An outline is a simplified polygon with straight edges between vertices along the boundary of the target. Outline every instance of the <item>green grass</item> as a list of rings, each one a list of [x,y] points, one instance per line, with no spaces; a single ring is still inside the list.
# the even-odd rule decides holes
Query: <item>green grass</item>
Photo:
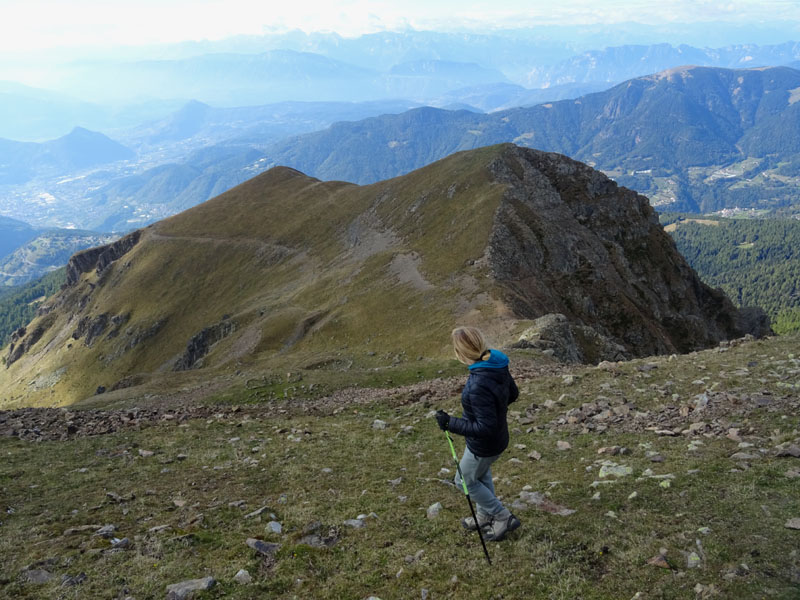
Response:
[[[219,584],[197,598],[320,598],[360,600],[372,595],[385,599],[420,597],[423,587],[435,598],[631,599],[638,591],[645,598],[695,598],[695,585],[714,586],[721,598],[796,598],[800,594],[798,532],[783,528],[787,519],[800,516],[800,484],[783,473],[800,460],[774,458],[773,445],[800,437],[796,397],[788,396],[784,385],[797,382],[799,339],[785,337],[738,346],[727,352],[708,351],[671,360],[660,358],[623,363],[614,370],[575,367],[571,385],[560,374],[520,377],[521,398],[511,409],[523,415],[533,403],[534,424],[520,424],[512,412],[512,444],[493,469],[498,493],[510,504],[526,486],[577,512],[565,518],[530,509],[517,512],[524,525],[509,541],[488,546],[495,566],[488,569],[476,535],[462,531],[457,519],[469,513],[463,495],[439,481],[441,468],[453,469],[445,438],[426,413],[433,407],[390,399],[308,414],[276,399],[248,397],[254,390],[234,390],[216,398],[222,406],[237,402],[249,407],[240,413],[110,435],[38,444],[0,437],[2,509],[14,509],[0,519],[0,596],[11,598],[56,598],[163,597],[168,584],[212,574]],[[629,420],[602,433],[581,433],[580,426],[551,429],[550,423],[572,408],[601,396],[625,399],[652,413],[684,404],[708,386],[731,395],[730,411],[712,417],[739,423],[746,440],[770,451],[741,472],[732,472],[737,443],[724,437],[667,437],[631,429]],[[407,363],[387,372],[364,369],[355,377],[362,385],[398,385],[439,374],[430,364],[415,372]],[[63,537],[68,527],[110,523],[133,542],[131,550],[108,554],[109,542],[85,533]],[[332,549],[317,549],[298,543],[306,527],[316,520],[340,538]],[[592,487],[603,459],[630,466],[634,474],[613,483]],[[43,587],[20,582],[22,569],[48,559],[46,568],[58,577]],[[262,561],[244,542],[252,536],[283,545],[273,561]],[[756,409],[741,398],[766,391],[785,404]],[[331,388],[343,383],[333,371],[304,370],[302,382],[331,377]],[[646,565],[665,546],[673,572]],[[84,572],[88,579],[77,588],[61,587],[60,577]],[[608,457],[596,454],[600,446],[630,447],[631,455]],[[365,529],[350,530],[343,521],[374,512]],[[642,474],[648,467],[656,474],[674,474],[669,489]],[[249,587],[236,584],[232,577],[243,567],[255,578]],[[282,535],[265,533],[271,511],[283,525]],[[699,569],[687,569],[685,554],[695,550],[703,556]],[[427,520],[425,509],[438,500],[445,506],[439,518]],[[454,396],[436,406],[455,412],[460,399]],[[262,519],[244,519],[244,515],[266,505]],[[386,431],[371,428],[376,417],[390,423]],[[570,441],[572,450],[556,451],[557,440]],[[118,503],[108,499],[108,491],[131,499]],[[652,463],[647,452],[659,452],[665,462]],[[275,380],[266,386],[275,393],[286,383]],[[147,533],[158,525],[171,525],[169,532]],[[543,402],[560,399],[563,405],[544,409]],[[538,462],[526,458],[533,449],[543,454]],[[404,559],[423,550],[421,559],[410,564]],[[704,442],[696,451],[686,448],[692,440]],[[638,369],[651,361],[659,367],[648,371]],[[513,363],[525,369],[524,352]],[[139,448],[156,452],[141,458]],[[703,387],[693,382],[708,376]],[[245,508],[228,506],[244,500]]]

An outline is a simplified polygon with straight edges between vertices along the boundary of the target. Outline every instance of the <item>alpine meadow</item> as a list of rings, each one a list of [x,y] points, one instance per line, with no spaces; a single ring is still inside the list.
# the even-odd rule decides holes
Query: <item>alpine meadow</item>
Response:
[[[479,1],[257,4],[248,0],[65,3],[8,1],[0,28],[0,599],[39,599],[523,600],[792,600],[800,598],[800,8],[789,2],[663,3],[566,1],[554,6],[511,0],[502,6]]]

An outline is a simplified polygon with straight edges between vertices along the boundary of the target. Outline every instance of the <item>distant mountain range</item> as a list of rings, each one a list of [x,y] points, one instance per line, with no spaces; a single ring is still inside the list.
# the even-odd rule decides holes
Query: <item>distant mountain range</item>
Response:
[[[744,68],[787,65],[800,59],[800,42],[787,42],[781,44],[760,46],[753,44],[731,46],[720,48],[701,48],[684,45],[673,46],[665,43],[649,45],[625,45],[584,52],[549,66],[539,66],[531,69],[522,83],[529,87],[544,87],[574,83],[603,82],[618,82],[666,70],[677,66],[686,65],[728,68]]]
[[[130,149],[100,133],[76,127],[72,132],[60,138],[42,143],[22,142],[0,139],[0,184],[17,184],[24,183],[36,177],[61,175],[88,168],[123,160],[129,160],[135,158],[135,153]]]
[[[326,130],[286,140],[267,150],[271,163],[288,165],[320,178],[366,183],[405,173],[453,152],[506,141],[530,147],[563,153],[607,171],[621,183],[649,195],[654,202],[678,210],[707,212],[736,206],[772,210],[799,205],[800,188],[800,71],[785,67],[739,70],[693,67],[682,67],[625,82],[611,89],[576,99],[486,114],[423,108],[396,115],[385,115],[353,123],[338,123]]]

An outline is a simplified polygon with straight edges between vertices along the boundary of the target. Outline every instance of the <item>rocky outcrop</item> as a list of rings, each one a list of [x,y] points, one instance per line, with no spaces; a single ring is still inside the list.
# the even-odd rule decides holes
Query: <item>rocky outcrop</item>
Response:
[[[236,330],[236,322],[226,319],[219,323],[203,329],[192,337],[187,344],[186,349],[179,359],[174,364],[173,371],[182,371],[187,370],[201,366],[201,361],[208,353],[212,345],[228,336]]]
[[[111,264],[129,251],[139,242],[141,235],[141,230],[137,230],[111,244],[81,251],[72,256],[67,266],[66,281],[66,286],[73,286],[79,281],[81,275],[95,269],[99,275]]]
[[[592,327],[570,323],[563,314],[549,314],[535,320],[534,324],[523,332],[516,343],[511,346],[517,348],[533,348],[553,356],[566,363],[598,363],[602,361],[619,361],[631,358],[625,348],[595,331]]]
[[[534,319],[550,313],[564,314],[571,327],[590,327],[596,334],[624,348],[626,353],[636,356],[693,351],[750,333],[758,337],[770,332],[767,317],[758,309],[738,311],[722,292],[705,286],[679,253],[670,237],[664,232],[647,198],[618,185],[600,172],[564,156],[508,145],[488,168],[498,182],[508,185],[498,210],[486,255],[492,275],[501,286],[506,301],[519,318]],[[567,353],[567,359],[572,360],[576,355]]]
[[[21,358],[40,340],[52,324],[53,319],[43,319],[30,331],[24,327],[19,329],[12,334],[11,341],[8,354],[5,359],[6,368]]]

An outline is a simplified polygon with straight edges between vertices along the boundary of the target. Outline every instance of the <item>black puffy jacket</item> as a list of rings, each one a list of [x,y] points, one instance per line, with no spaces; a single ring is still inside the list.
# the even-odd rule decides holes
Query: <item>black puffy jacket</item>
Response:
[[[450,432],[465,436],[467,446],[473,454],[479,457],[487,457],[499,455],[508,447],[509,435],[506,415],[508,404],[515,401],[520,393],[508,369],[508,358],[501,352],[492,349],[490,359],[470,365],[470,374],[462,393],[463,418],[451,417],[447,427]]]

